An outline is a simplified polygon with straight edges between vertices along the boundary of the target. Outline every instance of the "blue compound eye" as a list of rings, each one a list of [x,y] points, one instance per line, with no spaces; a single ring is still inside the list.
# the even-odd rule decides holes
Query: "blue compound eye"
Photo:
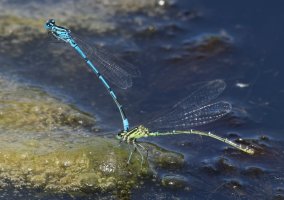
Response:
[[[54,19],[50,19],[46,22],[45,27],[47,30],[51,30],[51,28],[55,26],[55,20]]]
[[[55,25],[55,20],[53,19],[49,19],[46,23],[47,26],[50,26]]]

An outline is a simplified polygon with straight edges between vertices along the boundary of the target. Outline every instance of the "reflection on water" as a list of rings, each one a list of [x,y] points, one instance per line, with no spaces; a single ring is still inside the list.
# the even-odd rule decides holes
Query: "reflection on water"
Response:
[[[130,193],[133,199],[170,199],[174,198],[211,199],[280,199],[284,197],[283,185],[283,152],[282,119],[283,85],[280,56],[283,27],[279,26],[279,19],[284,18],[280,6],[259,2],[241,3],[224,1],[219,4],[208,1],[154,1],[146,0],[136,1],[130,0],[108,1],[104,0],[70,1],[60,1],[46,0],[39,1],[1,0],[0,5],[0,19],[1,111],[0,115],[1,143],[0,176],[18,177],[18,183],[25,182],[22,178],[34,186],[39,184],[41,189],[48,186],[57,187],[64,185],[73,188],[79,187],[76,181],[81,180],[80,184],[93,184],[112,192],[92,191],[93,196],[87,191],[91,188],[83,187],[88,195],[80,194],[74,195],[74,199],[107,198],[116,198],[110,188],[117,187],[121,192],[118,196]],[[134,80],[133,88],[126,90],[115,89],[125,106],[131,125],[142,123],[166,110],[174,103],[186,96],[201,84],[214,79],[224,79],[228,86],[224,98],[233,104],[233,112],[225,118],[209,126],[199,128],[209,130],[243,144],[253,144],[257,150],[256,156],[248,156],[224,145],[206,138],[184,136],[155,138],[151,143],[179,153],[184,156],[184,160],[175,154],[158,151],[159,147],[150,145],[149,168],[155,177],[142,176],[138,185],[139,157],[129,169],[122,167],[106,178],[105,173],[97,174],[99,170],[112,171],[115,162],[123,162],[127,157],[127,148],[120,148],[115,140],[96,138],[94,130],[99,128],[101,133],[121,128],[119,114],[105,90],[72,49],[63,44],[50,44],[49,39],[43,28],[44,21],[53,17],[62,25],[81,35],[89,44],[102,46],[117,56],[125,59],[139,67],[142,73],[141,77]],[[6,199],[18,196],[28,199],[34,196],[38,198],[51,199],[55,198],[70,199],[70,195],[65,193],[47,194],[43,195],[36,187],[18,188],[13,180],[3,182],[4,178],[0,182],[1,187],[0,196]],[[101,152],[101,156],[94,156],[87,159],[96,170],[87,169],[84,173],[75,173],[79,165],[77,162],[84,151]],[[62,146],[80,149],[75,154],[68,152],[41,156],[33,153],[26,157],[15,150],[27,149],[41,153],[49,153]],[[54,159],[59,156],[71,157],[65,164],[46,165],[54,171],[47,172],[43,164],[44,160]],[[21,170],[8,170],[23,158]],[[96,160],[111,161],[109,165],[96,165]],[[70,162],[78,165],[71,165],[72,173],[63,170]],[[32,177],[29,170],[36,171],[42,176]],[[59,176],[63,177],[60,184],[51,181],[58,180]],[[125,178],[123,173],[131,173],[130,177]],[[163,158],[167,158],[168,164],[163,164]],[[31,160],[38,161],[39,165],[34,165]],[[128,181],[129,185],[124,185],[120,182]],[[82,143],[87,145],[82,149]]]

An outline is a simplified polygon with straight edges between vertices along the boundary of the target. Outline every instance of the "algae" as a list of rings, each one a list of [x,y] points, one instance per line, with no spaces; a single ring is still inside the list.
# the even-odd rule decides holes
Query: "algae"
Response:
[[[6,144],[4,149],[1,144],[0,151],[0,176],[1,180],[7,180],[0,184],[0,189],[9,183],[18,188],[39,188],[45,191],[62,192],[68,192],[79,191],[84,192],[99,191],[103,192],[115,190],[119,188],[130,188],[135,184],[140,173],[132,173],[139,171],[140,165],[134,163],[126,167],[126,161],[129,153],[119,146],[117,142],[118,141],[96,137],[84,141],[84,144],[77,144],[62,146],[56,148],[52,147],[53,151],[46,153],[41,151],[40,148],[47,146],[49,142],[54,143],[54,141],[45,140],[38,141],[38,145],[34,146],[25,146],[21,145],[17,147],[16,143],[10,143],[10,149]]]
[[[101,192],[110,191],[114,192],[120,189],[130,189],[136,183],[138,178],[147,170],[147,165],[141,170],[140,162],[135,155],[132,164],[126,167],[126,163],[128,156],[128,149],[121,146],[117,140],[98,137],[90,131],[90,127],[95,125],[95,120],[87,114],[49,95],[45,92],[37,88],[22,85],[0,77],[0,111],[1,115],[0,120],[0,188],[4,188],[10,185],[17,188],[38,188],[44,191],[63,192],[69,192],[78,191],[82,192],[101,191]]]
[[[44,191],[58,192],[63,193],[78,192],[82,193],[99,192],[109,192],[124,196],[129,194],[131,189],[139,184],[138,180],[143,177],[151,175],[155,167],[180,167],[183,163],[183,156],[169,152],[150,144],[143,144],[148,150],[149,156],[141,168],[141,158],[139,154],[134,154],[130,165],[126,165],[129,154],[129,148],[127,144],[120,144],[118,140],[107,138],[97,137],[94,132],[89,131],[96,125],[94,118],[57,98],[51,96],[40,88],[24,85],[0,76],[0,184],[0,190],[12,186],[18,189],[38,189]],[[150,169],[147,160],[152,162]]]
[[[143,0],[145,1],[122,0],[113,2],[111,1],[104,1],[98,0],[94,1],[89,0],[85,1],[79,1],[59,2],[51,4],[49,3],[27,2],[23,5],[21,2],[15,3],[10,3],[0,2],[0,36],[4,37],[8,37],[12,36],[18,39],[13,38],[13,42],[24,42],[32,40],[32,39],[40,36],[46,32],[43,27],[45,21],[52,16],[63,26],[68,27],[73,30],[84,30],[90,32],[102,33],[115,31],[117,27],[116,22],[110,19],[116,16],[117,12],[126,13],[142,10],[155,13],[164,6],[160,6],[156,1]],[[164,2],[168,5],[173,4],[173,2]]]
[[[50,96],[45,92],[35,87],[26,87],[12,82],[0,77],[0,125],[0,129],[8,130],[13,129],[13,131],[19,130],[22,131],[31,131],[35,132],[51,130],[55,129],[60,126],[87,127],[93,126],[95,124],[95,120],[89,115],[55,98]]]

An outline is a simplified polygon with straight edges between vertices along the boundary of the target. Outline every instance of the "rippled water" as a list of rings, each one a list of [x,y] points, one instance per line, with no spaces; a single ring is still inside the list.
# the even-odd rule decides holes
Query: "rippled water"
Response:
[[[140,68],[141,77],[134,79],[133,88],[126,90],[114,89],[125,106],[131,126],[142,123],[162,113],[199,86],[211,80],[222,79],[227,83],[227,88],[221,98],[231,102],[234,110],[226,117],[199,130],[211,130],[216,134],[235,140],[240,137],[245,139],[242,143],[254,145],[257,149],[256,155],[249,156],[211,139],[184,135],[163,137],[145,140],[186,157],[184,163],[177,162],[172,157],[172,163],[167,166],[154,164],[155,176],[143,178],[131,190],[129,197],[133,199],[284,199],[283,127],[281,119],[284,113],[282,103],[284,99],[282,59],[283,23],[284,15],[282,11],[283,3],[259,1],[242,2],[212,1],[207,0],[197,1],[180,0],[176,1],[141,1],[121,0],[113,2],[100,0],[94,1],[29,1],[5,1],[0,1],[1,45],[0,55],[1,75],[20,83],[41,88],[49,94],[89,114],[99,120],[96,128],[102,133],[119,131],[121,127],[120,117],[111,99],[99,82],[73,51],[59,44],[50,44],[42,26],[46,19],[54,18],[64,25],[69,27],[92,45],[96,44],[108,49],[116,55],[127,60]],[[19,197],[23,199],[68,199],[117,198],[108,193],[82,194],[46,194],[41,191],[18,189],[11,186],[0,191],[1,198],[8,199]],[[158,160],[159,156],[150,158]]]

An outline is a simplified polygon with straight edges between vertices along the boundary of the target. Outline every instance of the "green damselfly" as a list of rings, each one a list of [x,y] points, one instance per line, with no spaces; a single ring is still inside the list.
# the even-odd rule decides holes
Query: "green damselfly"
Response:
[[[129,164],[134,151],[137,150],[140,154],[142,158],[142,164],[144,159],[141,149],[146,150],[137,140],[143,138],[154,136],[159,136],[183,134],[192,134],[214,138],[251,155],[255,153],[254,149],[250,147],[235,143],[228,139],[216,135],[210,132],[204,132],[191,129],[193,127],[210,123],[217,120],[231,112],[232,107],[230,103],[225,101],[221,101],[213,103],[209,103],[217,98],[222,93],[226,86],[225,82],[221,80],[215,80],[209,82],[178,103],[174,105],[172,109],[164,114],[160,117],[147,123],[148,126],[140,125],[128,131],[123,131],[117,134],[117,138],[122,141],[133,145],[134,147],[129,156],[127,164]],[[160,130],[158,131],[151,131],[153,130]]]

